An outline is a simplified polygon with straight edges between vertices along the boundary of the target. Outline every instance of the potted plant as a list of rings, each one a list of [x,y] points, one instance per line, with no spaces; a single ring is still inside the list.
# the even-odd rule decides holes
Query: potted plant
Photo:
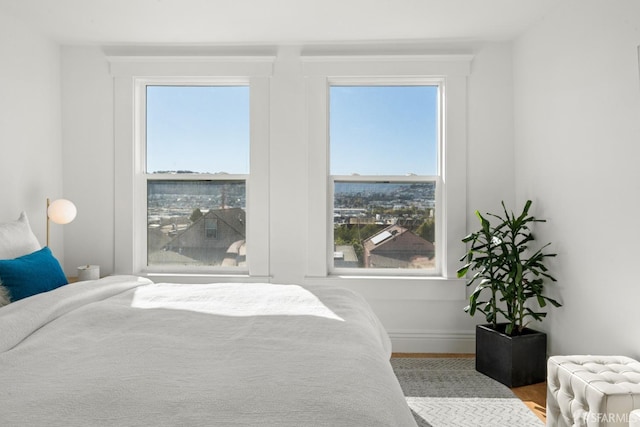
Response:
[[[458,277],[470,275],[466,286],[477,285],[469,297],[469,305],[463,309],[472,316],[478,312],[484,314],[487,324],[476,326],[476,369],[510,387],[515,387],[544,381],[546,377],[546,334],[526,327],[531,320],[541,321],[547,314],[539,310],[549,303],[558,308],[561,304],[543,293],[545,280],[556,282],[544,265],[545,259],[557,255],[544,252],[549,243],[536,250],[530,246],[534,239],[531,229],[533,223],[546,222],[529,214],[532,202],[528,200],[519,216],[508,212],[502,201],[502,215],[489,214],[485,217],[476,211],[481,226],[479,230],[468,235],[462,241],[468,244],[468,251],[461,260],[465,264],[457,272]],[[487,217],[498,220],[493,226]]]

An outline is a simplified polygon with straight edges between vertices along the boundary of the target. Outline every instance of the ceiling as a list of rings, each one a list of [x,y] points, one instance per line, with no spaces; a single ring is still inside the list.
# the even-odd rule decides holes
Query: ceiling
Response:
[[[146,44],[263,44],[268,43],[289,44],[352,41],[414,41],[507,40],[516,36],[543,17],[562,0],[0,0],[0,14],[12,16],[27,26],[62,44],[86,44],[119,45]]]

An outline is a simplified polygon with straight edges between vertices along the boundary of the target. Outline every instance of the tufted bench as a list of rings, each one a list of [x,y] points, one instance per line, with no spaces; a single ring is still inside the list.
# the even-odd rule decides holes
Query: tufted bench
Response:
[[[640,409],[640,362],[630,358],[621,356],[594,356],[575,355],[571,356],[553,356],[549,358],[547,365],[547,427],[582,427],[586,426],[627,427],[632,419],[630,413],[635,409]]]

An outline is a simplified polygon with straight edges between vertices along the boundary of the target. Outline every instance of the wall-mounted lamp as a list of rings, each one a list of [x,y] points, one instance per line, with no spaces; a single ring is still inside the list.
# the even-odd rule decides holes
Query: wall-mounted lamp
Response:
[[[68,224],[76,217],[77,209],[75,205],[70,201],[66,199],[58,199],[51,202],[47,197],[47,216],[46,239],[46,246],[49,246],[49,240],[50,220],[57,224]]]

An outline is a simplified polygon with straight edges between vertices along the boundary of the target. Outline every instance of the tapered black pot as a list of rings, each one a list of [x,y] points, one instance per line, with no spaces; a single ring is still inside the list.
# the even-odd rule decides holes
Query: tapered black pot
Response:
[[[496,380],[509,387],[516,387],[533,384],[545,381],[546,377],[546,352],[547,342],[545,333],[526,328],[520,335],[509,336],[504,333],[506,324],[498,324],[498,329],[493,329],[492,325],[476,325],[476,370]]]

